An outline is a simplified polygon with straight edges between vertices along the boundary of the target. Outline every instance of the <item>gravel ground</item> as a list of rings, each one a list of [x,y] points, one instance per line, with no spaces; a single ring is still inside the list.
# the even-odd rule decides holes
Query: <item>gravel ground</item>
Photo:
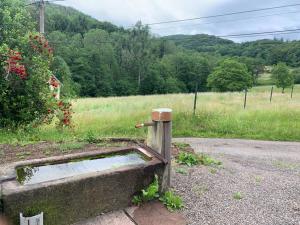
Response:
[[[180,174],[175,172],[177,168],[182,166],[174,165],[173,170],[172,184],[177,193],[181,195],[184,199],[186,208],[183,212],[188,220],[190,225],[291,225],[300,225],[300,143],[282,142],[277,142],[213,139],[202,139],[187,138],[174,140],[189,143],[194,148],[196,152],[204,152],[221,161],[224,164],[219,168],[199,166],[188,169],[188,174]]]

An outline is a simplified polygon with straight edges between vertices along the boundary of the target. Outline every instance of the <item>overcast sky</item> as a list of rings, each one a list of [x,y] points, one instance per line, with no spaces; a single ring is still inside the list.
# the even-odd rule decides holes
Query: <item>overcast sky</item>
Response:
[[[141,20],[144,24],[165,21],[190,18],[235,12],[283,5],[300,3],[299,0],[65,0],[64,2],[58,3],[67,6],[71,6],[101,21],[108,21],[120,26],[129,27]],[[175,34],[196,34],[203,33],[221,36],[232,34],[248,33],[300,28],[300,23],[299,19],[300,11],[300,6],[296,6],[285,8],[265,11],[225,17],[169,24],[150,26],[153,33],[161,36]],[[274,35],[267,36],[246,38],[234,38],[233,41],[244,41],[265,38],[273,38]],[[299,33],[284,35],[276,35],[277,38],[294,39],[300,39]]]

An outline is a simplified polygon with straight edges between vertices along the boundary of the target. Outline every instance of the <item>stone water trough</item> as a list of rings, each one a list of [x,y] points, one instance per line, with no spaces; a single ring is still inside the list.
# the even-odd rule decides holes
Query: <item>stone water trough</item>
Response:
[[[0,167],[0,198],[3,212],[14,225],[19,225],[19,214],[22,213],[32,216],[44,212],[44,224],[49,225],[70,225],[90,217],[96,216],[103,213],[124,208],[130,206],[133,195],[140,191],[152,182],[156,173],[161,183],[167,163],[164,158],[159,154],[147,146],[139,145],[139,146],[89,152],[73,154],[68,155],[21,162]]]

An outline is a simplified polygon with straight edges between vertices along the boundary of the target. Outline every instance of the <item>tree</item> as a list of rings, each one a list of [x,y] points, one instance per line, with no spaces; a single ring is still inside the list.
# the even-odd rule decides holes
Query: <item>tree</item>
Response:
[[[248,70],[251,74],[253,78],[253,81],[254,85],[256,84],[260,74],[264,72],[264,62],[263,60],[259,58],[241,57],[236,57],[236,58],[239,62],[243,63],[247,66]]]
[[[132,55],[134,59],[133,65],[134,63],[137,69],[137,79],[138,89],[140,89],[141,84],[142,80],[147,72],[149,61],[151,56],[150,51],[150,40],[151,38],[149,28],[148,26],[143,26],[141,22],[138,22],[135,26],[130,32],[129,40],[130,45],[129,50]]]
[[[293,77],[294,75],[295,83],[296,84],[300,84],[300,69],[296,69],[292,71]]]
[[[290,86],[294,84],[294,76],[289,70],[288,66],[284,63],[280,62],[282,63],[279,63],[273,68],[272,73],[272,78],[276,81],[276,85],[278,88],[282,88],[282,93],[284,93],[285,88]]]
[[[54,74],[59,80],[62,84],[61,90],[62,96],[66,96],[70,97],[75,95],[75,89],[76,85],[74,83],[72,79],[71,73],[69,67],[62,57],[58,56],[56,58],[55,56],[51,67],[51,69]]]
[[[253,82],[252,78],[245,65],[233,59],[226,59],[217,66],[213,73],[209,75],[208,80],[208,86],[212,88],[213,90],[218,91],[224,92],[227,91],[242,91],[242,90],[250,88],[252,86]]]

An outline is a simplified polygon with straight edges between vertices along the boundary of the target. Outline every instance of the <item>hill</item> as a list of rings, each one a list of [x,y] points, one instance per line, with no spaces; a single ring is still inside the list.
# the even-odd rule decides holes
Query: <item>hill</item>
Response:
[[[233,41],[228,40],[216,37],[216,36],[204,34],[198,34],[196,35],[172,35],[163,37],[164,40],[167,40],[172,41],[177,45],[187,49],[194,50],[196,50],[200,52],[215,52],[220,48],[229,46],[232,47],[236,45]]]
[[[263,60],[265,64],[270,65],[276,64],[279,62],[284,62],[293,67],[300,67],[300,41],[287,41],[275,39],[271,40],[269,39],[259,40],[241,43],[236,43],[230,40],[220,38],[215,36],[203,34],[199,34],[197,35],[174,35],[163,37],[163,39],[167,40],[172,41],[178,46],[191,50],[195,50],[202,53],[211,53],[218,54],[222,56],[239,57],[248,57],[257,58]]]
[[[45,23],[46,33],[50,33],[54,31],[61,31],[61,32],[74,34],[79,33],[83,34],[91,29],[100,29],[104,30],[108,32],[123,31],[124,29],[106,21],[102,22],[71,7],[68,7],[55,4],[47,4],[45,14]],[[34,17],[38,18],[38,11],[33,8],[32,7],[31,11]]]

